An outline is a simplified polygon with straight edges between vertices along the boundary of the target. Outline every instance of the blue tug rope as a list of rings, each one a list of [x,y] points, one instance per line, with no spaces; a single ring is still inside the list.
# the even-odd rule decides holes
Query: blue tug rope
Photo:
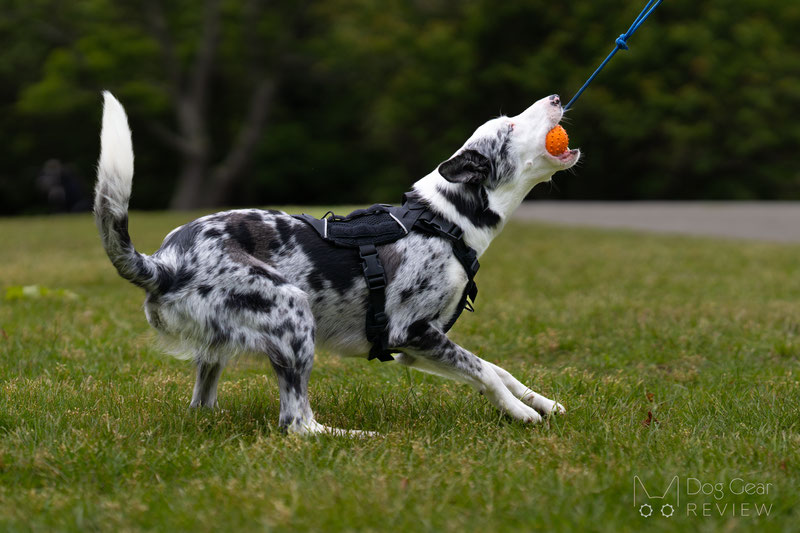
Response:
[[[615,42],[616,46],[589,78],[568,103],[564,106],[564,110],[568,110],[611,59],[619,50],[628,50],[627,41],[639,27],[664,0],[649,0],[645,7],[635,20],[628,30],[617,38]]]

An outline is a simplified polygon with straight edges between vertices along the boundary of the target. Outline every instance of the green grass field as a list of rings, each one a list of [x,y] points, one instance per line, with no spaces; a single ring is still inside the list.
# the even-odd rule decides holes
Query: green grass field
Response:
[[[501,365],[539,392],[564,404],[569,413],[537,427],[506,420],[470,388],[387,364],[318,353],[311,382],[311,404],[322,424],[379,431],[383,438],[288,437],[279,433],[277,385],[268,363],[255,359],[239,359],[222,374],[219,411],[189,411],[193,368],[159,353],[142,311],[143,293],[117,276],[103,252],[90,216],[0,219],[0,530],[208,531],[221,530],[481,531],[798,530],[800,491],[800,246],[660,236],[511,223],[482,259],[476,314],[465,313],[450,336],[478,355]],[[171,228],[192,218],[185,214],[131,214],[131,234],[139,251],[151,253]],[[679,476],[680,499],[671,518],[661,516],[661,500],[634,500],[634,476],[639,476],[651,494],[662,493],[674,476]],[[35,298],[19,288],[32,285],[49,288],[50,293]],[[737,494],[749,483],[761,483],[766,494]],[[656,512],[648,519],[639,515],[641,501],[649,501]],[[703,482],[712,494],[691,494]]]

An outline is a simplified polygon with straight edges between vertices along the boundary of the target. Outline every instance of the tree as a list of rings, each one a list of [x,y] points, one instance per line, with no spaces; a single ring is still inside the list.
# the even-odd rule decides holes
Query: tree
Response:
[[[44,160],[58,157],[89,177],[96,159],[101,89],[111,89],[128,108],[138,157],[133,206],[143,208],[300,203],[332,204],[398,200],[400,193],[456,150],[475,127],[494,115],[518,113],[536,99],[555,92],[568,99],[614,45],[614,38],[630,24],[642,5],[605,0],[554,3],[541,0],[420,0],[318,0],[312,3],[258,0],[145,0],[135,6],[111,0],[8,0],[0,18],[4,49],[0,57],[0,213],[41,209],[34,182]],[[799,198],[800,170],[796,147],[800,140],[800,51],[800,4],[796,0],[672,1],[663,4],[630,41],[631,50],[619,53],[565,119],[572,143],[585,151],[576,175],[561,175],[538,191],[551,198],[646,199]]]
[[[118,91],[125,102],[148,117],[147,128],[154,136],[179,155],[180,168],[170,206],[178,210],[226,204],[231,188],[242,175],[262,135],[280,76],[280,63],[292,38],[293,24],[285,18],[300,17],[303,5],[265,13],[261,2],[206,0],[199,12],[190,1],[167,2],[147,0],[141,10],[104,0],[79,2],[75,7],[76,37],[51,51],[45,64],[42,79],[25,90],[21,102],[22,107],[36,113],[47,113],[64,106],[63,95],[73,95],[79,106],[85,106],[101,88],[110,87]],[[216,101],[212,111],[209,105],[214,91],[234,93],[240,118],[226,114]],[[173,128],[165,123],[165,110],[171,110]]]
[[[179,153],[182,159],[182,167],[171,203],[171,208],[180,209],[221,205],[228,201],[228,194],[233,183],[239,177],[252,154],[263,128],[275,90],[275,76],[267,73],[255,54],[248,67],[253,84],[246,113],[234,142],[219,162],[212,164],[212,156],[208,99],[211,89],[211,77],[218,54],[222,14],[219,0],[206,0],[195,54],[191,66],[186,68],[180,58],[162,6],[157,0],[149,0],[147,7],[148,29],[160,44],[166,76],[166,89],[175,114],[177,133],[158,123],[153,131]],[[255,2],[245,6],[245,39],[252,49],[258,49],[261,44],[253,26],[258,17]]]

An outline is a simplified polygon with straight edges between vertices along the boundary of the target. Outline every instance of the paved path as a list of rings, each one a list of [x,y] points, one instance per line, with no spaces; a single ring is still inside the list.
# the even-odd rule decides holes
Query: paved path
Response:
[[[784,242],[800,242],[800,202],[537,202],[524,202],[514,216],[519,220],[535,220],[560,224],[614,228],[621,228],[657,232]]]

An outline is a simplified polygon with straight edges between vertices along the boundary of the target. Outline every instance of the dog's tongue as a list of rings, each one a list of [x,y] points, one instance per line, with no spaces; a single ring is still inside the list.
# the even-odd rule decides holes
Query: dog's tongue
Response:
[[[569,137],[564,128],[560,125],[557,125],[549,131],[546,136],[546,149],[552,156],[558,156],[564,153],[568,148]]]

